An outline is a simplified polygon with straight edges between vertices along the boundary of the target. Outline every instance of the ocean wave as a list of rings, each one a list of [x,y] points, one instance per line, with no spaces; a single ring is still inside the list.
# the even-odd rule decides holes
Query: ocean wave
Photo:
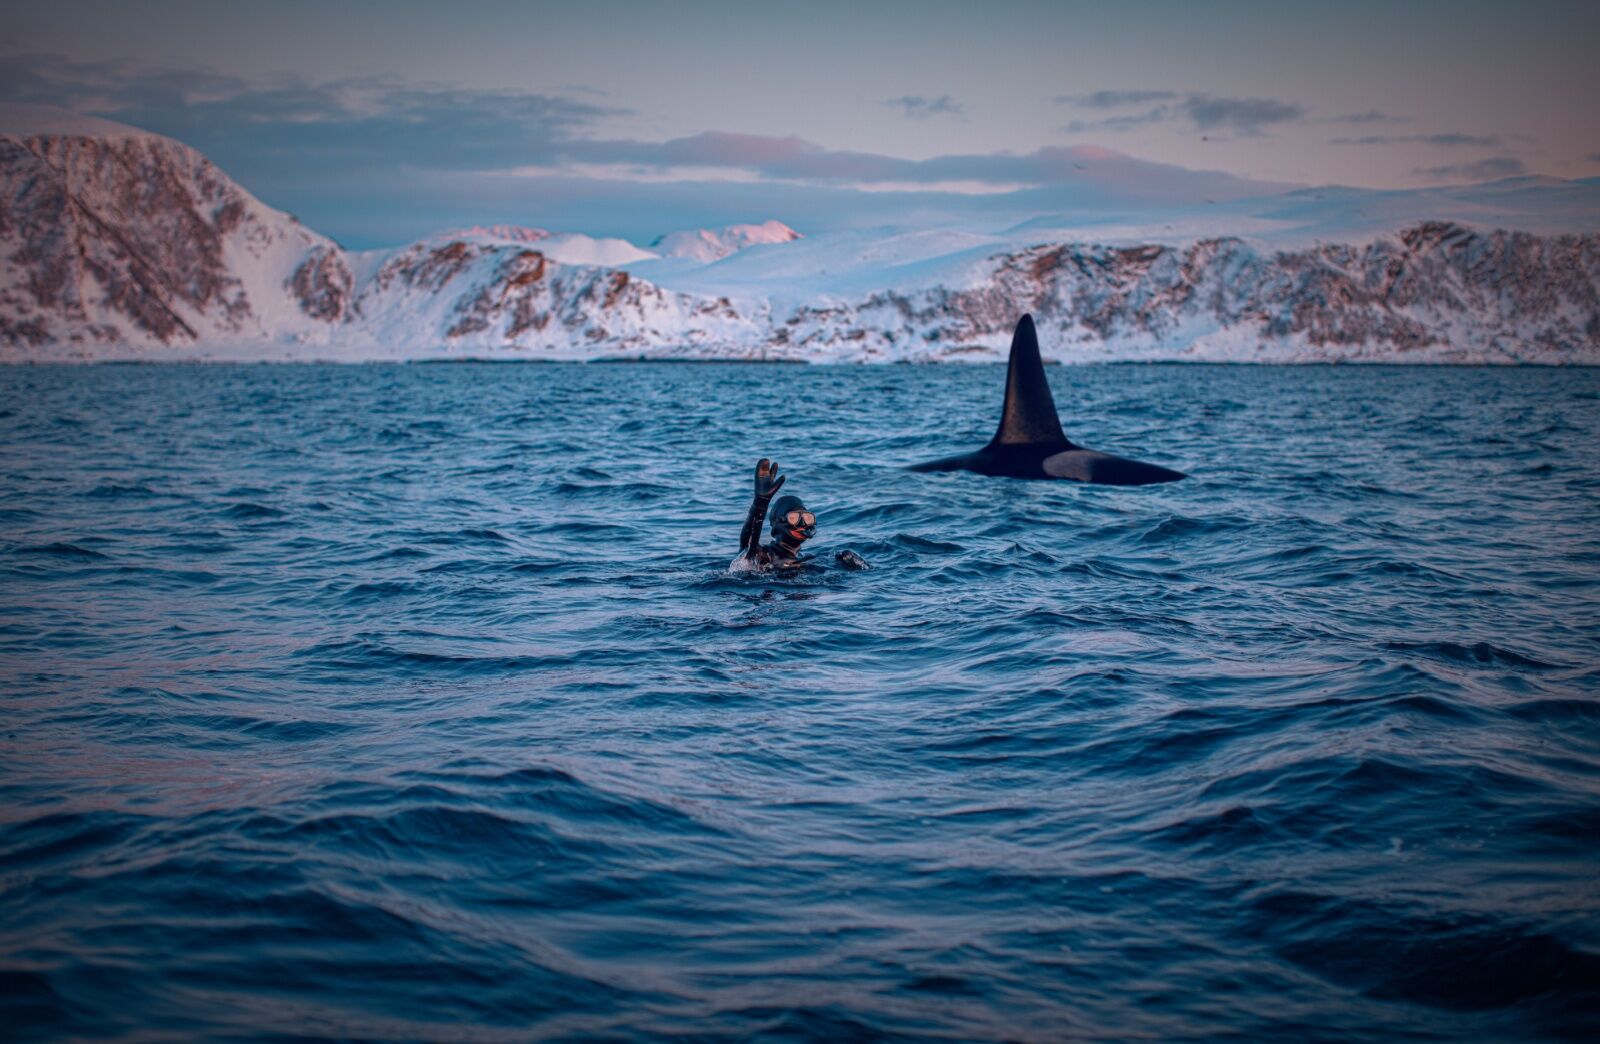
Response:
[[[1592,888],[1600,765],[1600,542],[1590,535],[1600,475],[1600,372],[1191,369],[1051,368],[1073,437],[1184,466],[1186,482],[1121,490],[899,469],[989,435],[928,403],[993,408],[994,368],[747,368],[743,367],[208,367],[19,369],[0,446],[8,466],[0,570],[6,721],[0,729],[0,1020],[16,1038],[465,1039],[1587,1039],[1598,1025]],[[776,458],[820,523],[812,565],[790,576],[730,571],[756,458]],[[834,568],[841,547],[863,554],[871,573]]]
[[[220,512],[221,516],[232,520],[249,521],[274,520],[286,518],[288,514],[285,510],[256,502],[245,501],[229,505]]]
[[[1468,666],[1488,666],[1530,670],[1556,670],[1560,665],[1545,662],[1484,640],[1467,645],[1448,641],[1429,641],[1417,642],[1393,641],[1385,644],[1385,648],[1397,652],[1410,653]]]
[[[1254,929],[1273,941],[1285,958],[1313,973],[1377,999],[1398,1000],[1453,1011],[1482,1011],[1511,1008],[1542,998],[1555,1000],[1554,1008],[1534,1016],[1546,1031],[1577,1027],[1568,1017],[1581,1011],[1591,1023],[1600,1013],[1600,958],[1528,924],[1466,911],[1434,915],[1406,905],[1290,891],[1262,897],[1251,905]]]

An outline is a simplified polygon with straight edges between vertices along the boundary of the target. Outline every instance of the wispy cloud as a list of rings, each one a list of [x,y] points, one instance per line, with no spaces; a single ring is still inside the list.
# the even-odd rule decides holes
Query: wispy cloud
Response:
[[[1101,90],[1086,94],[1057,96],[1056,101],[1061,104],[1068,104],[1079,108],[1103,110],[1143,104],[1155,101],[1169,101],[1179,96],[1174,92],[1158,90]]]
[[[1365,112],[1346,114],[1324,118],[1318,122],[1333,124],[1362,125],[1395,124],[1401,124],[1411,122],[1408,118],[1397,116],[1374,109]]]
[[[1502,139],[1493,135],[1474,135],[1456,132],[1435,134],[1389,135],[1375,135],[1352,138],[1346,137],[1330,139],[1330,145],[1368,145],[1423,144],[1445,147],[1499,147]]]
[[[119,63],[76,63],[57,55],[27,55],[0,62],[0,97],[61,106],[103,115],[183,139],[228,163],[236,159],[255,169],[356,181],[367,172],[400,168],[529,174],[603,168],[613,177],[659,180],[664,171],[699,177],[708,172],[828,186],[934,186],[967,185],[1035,188],[1063,184],[1106,184],[1125,176],[1133,193],[1160,186],[1184,194],[1191,180],[1218,191],[1218,175],[1147,162],[1105,149],[1048,147],[1029,153],[950,154],[914,161],[878,153],[831,149],[798,137],[712,131],[655,142],[603,137],[603,121],[623,111],[586,100],[529,92],[470,90],[444,85],[411,84],[389,79],[352,79],[324,82],[285,81],[265,86],[203,71],[146,69]],[[935,98],[908,96],[887,102],[914,118],[961,114],[960,105],[946,95]],[[1208,114],[1210,122],[1270,118],[1273,113],[1252,110],[1242,115]],[[1237,190],[1256,184],[1237,179]]]
[[[1091,120],[1076,119],[1066,124],[1062,129],[1068,133],[1108,132],[1119,133],[1129,131],[1141,126],[1168,121],[1173,116],[1169,106],[1158,106],[1142,113],[1122,114]]]
[[[1501,156],[1468,163],[1415,169],[1413,173],[1440,180],[1463,181],[1484,181],[1523,175],[1527,173],[1526,165],[1519,159],[1507,156]]]
[[[1066,185],[1093,186],[1134,197],[1146,194],[1180,199],[1213,197],[1219,192],[1233,197],[1266,190],[1266,186],[1218,174],[1140,160],[1119,152],[1094,146],[1046,147],[1027,154],[998,153],[942,155],[923,160],[910,160],[878,154],[829,149],[797,137],[778,137],[722,132],[709,132],[662,142],[584,140],[561,143],[558,150],[566,162],[609,165],[614,172],[626,173],[629,167],[652,172],[676,169],[687,171],[744,170],[769,179],[808,184],[897,187],[972,185],[1035,188]]]
[[[1221,97],[1203,93],[1180,94],[1171,91],[1103,90],[1087,94],[1057,96],[1057,102],[1078,108],[1101,111],[1121,109],[1156,101],[1164,103],[1137,113],[1123,113],[1092,119],[1075,119],[1062,128],[1066,133],[1124,132],[1138,127],[1174,121],[1185,121],[1195,130],[1205,132],[1227,130],[1245,137],[1260,137],[1269,126],[1300,120],[1307,112],[1302,105],[1275,99],[1259,98]]]
[[[355,78],[318,82],[287,78],[263,85],[203,70],[147,68],[124,62],[77,62],[55,54],[13,54],[0,59],[0,99],[53,105],[101,115],[185,140],[225,164],[245,158],[275,166],[355,171],[398,164],[441,169],[474,169],[526,162],[531,154],[550,154],[554,145],[626,111],[564,96],[528,92],[463,89],[449,85],[414,84],[391,78]]]
[[[384,78],[352,78],[319,82],[286,78],[263,84],[203,70],[157,69],[118,62],[88,63],[48,54],[0,53],[0,99],[48,104],[107,117],[175,138],[197,147],[268,203],[294,211],[312,226],[337,236],[358,236],[361,246],[385,245],[449,225],[513,220],[616,235],[649,220],[655,233],[703,220],[745,220],[764,214],[819,223],[856,220],[880,223],[895,215],[1002,213],[1126,205],[1140,201],[1180,204],[1264,195],[1288,186],[1143,160],[1098,146],[1048,147],[1025,153],[955,153],[914,160],[879,153],[834,149],[799,137],[710,131],[657,142],[608,136],[607,123],[626,112],[592,96],[473,89]],[[889,101],[910,118],[959,117],[962,108],[950,96]]]
[[[900,109],[906,119],[927,119],[939,116],[946,116],[956,118],[965,118],[965,108],[946,94],[935,98],[909,95],[887,100],[883,103],[887,106]]]
[[[1200,130],[1231,129],[1245,136],[1259,135],[1265,126],[1297,120],[1304,116],[1305,110],[1302,106],[1273,99],[1217,97],[1197,94],[1189,96],[1178,109]]]

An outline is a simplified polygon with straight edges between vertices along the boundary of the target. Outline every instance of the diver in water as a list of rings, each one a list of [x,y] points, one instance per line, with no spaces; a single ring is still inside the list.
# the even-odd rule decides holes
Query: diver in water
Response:
[[[757,463],[753,500],[742,531],[740,559],[762,569],[784,569],[812,562],[812,558],[799,553],[803,543],[816,535],[816,519],[797,496],[790,495],[779,498],[771,507],[770,525],[773,541],[765,546],[760,542],[762,522],[767,513],[768,505],[787,478],[777,476],[778,466],[764,458]],[[869,568],[866,562],[851,549],[836,552],[835,559],[842,568],[857,570]]]

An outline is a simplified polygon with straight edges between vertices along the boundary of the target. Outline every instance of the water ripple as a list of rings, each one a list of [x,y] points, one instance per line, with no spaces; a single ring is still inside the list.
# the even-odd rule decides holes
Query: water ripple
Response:
[[[1195,367],[1051,368],[1072,435],[1192,473],[1169,487],[1110,489],[908,473],[900,465],[969,448],[986,437],[1003,371],[991,367],[463,366],[4,368],[0,449],[0,651],[7,713],[0,753],[0,1018],[14,1037],[522,1039],[1591,1039],[1600,1034],[1600,665],[1600,371]],[[819,522],[822,557],[851,546],[875,568],[766,577],[728,572],[756,457],[778,458]]]

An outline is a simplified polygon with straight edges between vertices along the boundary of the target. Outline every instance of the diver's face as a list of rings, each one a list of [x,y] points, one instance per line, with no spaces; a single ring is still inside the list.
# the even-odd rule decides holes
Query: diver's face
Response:
[[[787,542],[798,545],[813,537],[816,531],[815,522],[815,517],[811,512],[800,509],[788,512],[783,521]]]

